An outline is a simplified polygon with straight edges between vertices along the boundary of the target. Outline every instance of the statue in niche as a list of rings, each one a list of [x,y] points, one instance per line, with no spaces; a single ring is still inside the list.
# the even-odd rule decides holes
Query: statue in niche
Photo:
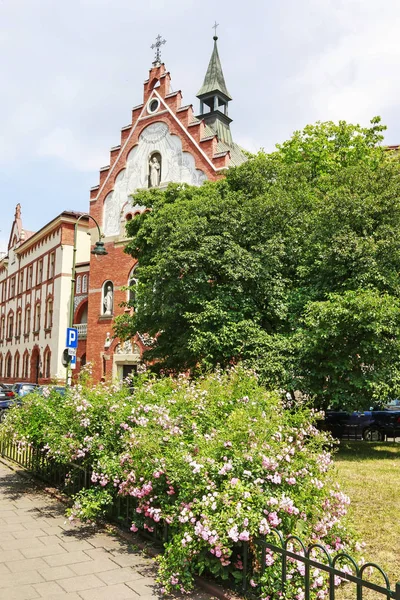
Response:
[[[149,187],[155,187],[159,186],[161,178],[161,157],[158,153],[152,155],[149,162]]]
[[[113,291],[112,284],[108,283],[106,287],[106,291],[103,302],[104,312],[103,314],[108,316],[112,314],[113,306]]]

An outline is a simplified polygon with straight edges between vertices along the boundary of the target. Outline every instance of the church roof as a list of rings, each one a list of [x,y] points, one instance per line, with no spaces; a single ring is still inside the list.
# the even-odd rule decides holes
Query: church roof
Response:
[[[219,91],[230,100],[233,100],[227,89],[218,52],[217,41],[218,37],[214,35],[214,46],[212,54],[204,80],[203,84],[197,95],[198,97],[207,94]]]
[[[233,141],[229,144],[221,140],[218,140],[216,151],[219,154],[229,152],[230,154],[229,167],[234,166],[238,166],[247,161],[248,159],[245,152],[242,147]],[[216,134],[214,129],[210,125],[206,124],[205,125],[202,137],[202,142],[206,139],[215,137]],[[199,118],[193,116],[191,123],[196,123],[201,122]]]

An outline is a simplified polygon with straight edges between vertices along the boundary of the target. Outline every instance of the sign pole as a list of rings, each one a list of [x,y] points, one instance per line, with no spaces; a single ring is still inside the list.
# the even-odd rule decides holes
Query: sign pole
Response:
[[[73,327],[74,309],[75,286],[76,270],[76,262],[77,242],[77,238],[78,224],[81,217],[79,217],[74,227],[73,259],[72,260],[71,285],[70,299],[69,316],[68,327],[69,329]],[[72,382],[72,373],[70,363],[67,364],[66,371],[66,387],[70,387]],[[68,329],[67,332],[67,347],[69,347],[68,342]]]

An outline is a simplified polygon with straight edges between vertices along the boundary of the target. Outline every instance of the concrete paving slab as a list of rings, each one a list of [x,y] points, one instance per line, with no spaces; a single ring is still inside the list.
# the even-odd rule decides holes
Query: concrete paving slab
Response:
[[[72,526],[64,517],[65,506],[39,490],[34,483],[20,476],[0,462],[0,600],[130,600],[152,600],[160,598],[160,589],[155,580],[156,572],[154,560],[133,549],[131,544],[113,534],[109,534],[97,527],[82,525]],[[210,600],[210,596],[204,595],[200,600]]]
[[[83,600],[128,600],[132,599],[139,600],[138,595],[131,589],[124,584],[118,584],[94,590],[89,590],[81,592],[80,594]]]
[[[57,583],[67,592],[79,592],[90,589],[95,589],[105,587],[106,584],[101,580],[94,574],[90,574],[88,575],[70,577],[63,579],[57,580]]]
[[[9,588],[5,589],[0,589],[0,600],[34,600],[40,598],[39,594],[32,586],[28,585],[21,585],[16,588],[12,589]]]
[[[109,570],[105,572],[99,572],[98,576],[102,581],[108,585],[137,581],[145,579],[144,577],[135,570],[129,567],[122,568],[118,567],[115,563],[115,567],[113,570]]]
[[[74,577],[75,575],[74,571],[68,566],[60,566],[58,567],[48,567],[43,569],[39,569],[38,571],[42,578],[46,581],[55,581],[60,579],[64,579],[70,577]]]
[[[95,574],[102,573],[107,571],[114,570],[119,566],[114,562],[106,557],[103,558],[95,558],[91,561],[73,564],[70,565],[70,569],[77,575]]]

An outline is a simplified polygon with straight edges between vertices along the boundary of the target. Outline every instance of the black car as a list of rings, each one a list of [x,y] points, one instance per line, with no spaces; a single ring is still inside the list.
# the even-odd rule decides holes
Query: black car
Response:
[[[382,441],[389,437],[400,437],[400,408],[395,404],[390,406],[379,409],[366,411],[337,411],[327,410],[325,414],[325,418],[320,424],[321,429],[326,430],[331,432],[333,436],[339,439],[363,439],[369,441]]]

